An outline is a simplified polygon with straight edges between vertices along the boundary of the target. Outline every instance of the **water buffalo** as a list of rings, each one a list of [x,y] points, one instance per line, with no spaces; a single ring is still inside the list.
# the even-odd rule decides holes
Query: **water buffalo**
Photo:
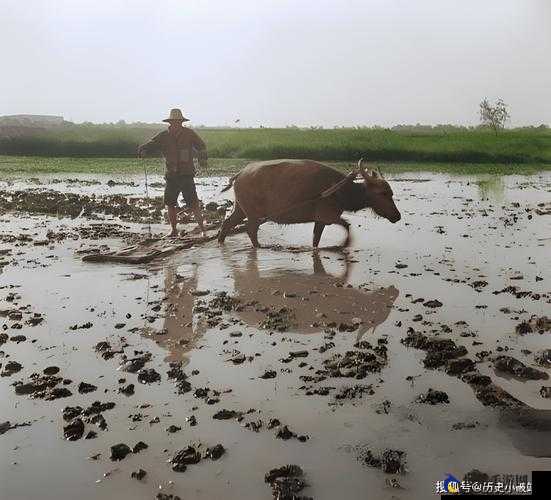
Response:
[[[356,211],[369,207],[378,215],[394,223],[400,220],[401,216],[393,200],[393,193],[388,183],[379,172],[368,173],[362,165],[362,159],[358,163],[358,170],[346,175],[328,166],[312,160],[289,160],[285,159],[251,163],[233,177],[223,191],[228,190],[233,184],[235,195],[235,203],[233,211],[225,220],[218,235],[218,240],[221,244],[232,229],[246,218],[248,234],[254,247],[259,247],[257,236],[259,225],[268,220],[282,224],[289,224],[314,222],[313,239],[313,247],[318,246],[324,227],[333,224],[341,225],[347,232],[343,247],[350,243],[349,223],[341,217],[343,211]],[[363,183],[354,181],[359,173],[363,178]],[[330,188],[339,187],[334,191]]]

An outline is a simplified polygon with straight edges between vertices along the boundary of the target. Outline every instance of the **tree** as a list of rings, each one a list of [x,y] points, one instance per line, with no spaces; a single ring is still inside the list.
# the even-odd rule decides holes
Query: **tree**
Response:
[[[498,99],[493,106],[485,97],[480,104],[480,118],[482,125],[491,127],[497,136],[499,130],[504,128],[506,122],[510,117],[507,106],[502,99]]]

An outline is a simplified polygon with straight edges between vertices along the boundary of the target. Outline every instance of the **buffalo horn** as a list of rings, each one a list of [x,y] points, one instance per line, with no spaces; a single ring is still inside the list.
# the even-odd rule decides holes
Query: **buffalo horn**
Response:
[[[366,171],[365,167],[363,167],[362,163],[364,160],[364,158],[363,157],[358,160],[357,167],[363,178],[366,179],[369,174]]]

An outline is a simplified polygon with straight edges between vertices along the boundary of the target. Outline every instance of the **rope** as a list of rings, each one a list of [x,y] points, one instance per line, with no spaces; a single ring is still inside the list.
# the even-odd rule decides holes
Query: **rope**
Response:
[[[149,207],[150,204],[149,192],[148,183],[148,176],[146,162],[142,159],[144,169],[145,183],[145,188],[147,203]],[[151,225],[151,221],[149,217],[148,219],[148,230],[149,238],[153,237],[152,236]]]
[[[301,202],[283,210],[262,218],[257,221],[261,224],[269,220],[292,211],[303,206],[308,204],[330,196],[336,192],[345,184],[352,178],[353,179],[356,175],[355,171],[353,174],[350,174],[332,186],[331,186],[320,193],[315,197]]]

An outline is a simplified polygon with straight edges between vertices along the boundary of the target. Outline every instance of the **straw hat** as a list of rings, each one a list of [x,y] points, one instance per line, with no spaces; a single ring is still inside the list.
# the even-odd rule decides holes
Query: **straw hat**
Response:
[[[177,108],[172,108],[174,109],[171,109],[169,117],[163,120],[163,122],[178,121],[189,121],[189,119],[185,118],[183,115],[181,110]]]

